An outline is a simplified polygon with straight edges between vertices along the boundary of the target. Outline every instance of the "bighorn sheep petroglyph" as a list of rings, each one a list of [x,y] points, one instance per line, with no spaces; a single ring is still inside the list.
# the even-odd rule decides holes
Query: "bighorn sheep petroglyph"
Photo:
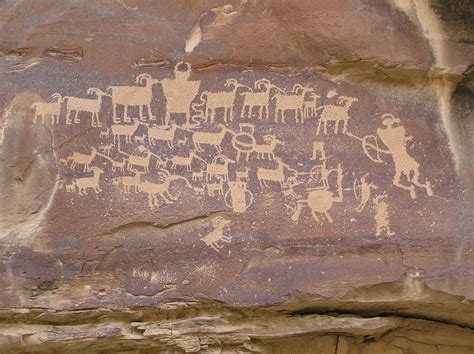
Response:
[[[97,152],[96,148],[93,147],[90,154],[85,154],[77,152],[73,152],[73,154],[65,159],[60,160],[64,165],[68,166],[69,162],[72,161],[70,168],[74,170],[77,165],[81,165],[83,166],[83,170],[84,172],[88,172],[92,169],[90,169],[90,165],[96,156]]]
[[[272,99],[276,100],[275,101],[275,122],[282,121],[280,122],[285,123],[285,111],[295,111],[295,116],[296,122],[303,123],[306,116],[305,111],[305,100],[306,94],[311,92],[313,89],[305,87],[299,84],[295,84],[291,92],[288,94],[280,90],[280,92],[275,94]]]
[[[218,252],[224,247],[217,242],[221,241],[227,243],[231,243],[232,237],[224,235],[224,230],[228,225],[231,222],[221,217],[216,217],[213,222],[214,229],[201,239],[207,246],[211,247],[214,251]]]
[[[149,74],[141,74],[136,77],[136,83],[143,84],[145,86],[110,86],[106,89],[111,92],[110,96],[112,100],[113,112],[113,122],[116,124],[120,123],[120,119],[117,116],[117,106],[120,105],[124,106],[124,121],[128,120],[127,112],[129,107],[139,107],[139,116],[144,117],[144,106],[150,120],[156,120],[156,117],[153,116],[151,112],[152,90],[153,85],[159,83],[160,81],[151,77]]]
[[[66,104],[66,124],[72,124],[72,122],[76,123],[80,123],[78,116],[79,112],[84,111],[92,114],[91,125],[99,127],[102,125],[99,119],[99,113],[101,109],[103,96],[109,96],[104,92],[96,88],[90,88],[87,92],[89,95],[94,94],[98,97],[94,99],[86,98],[82,98],[70,96],[66,96],[62,99],[67,99]],[[71,115],[72,111],[74,114],[72,119]]]
[[[339,122],[342,121],[343,125],[342,133],[346,133],[347,129],[347,125],[350,118],[349,111],[353,103],[357,102],[359,100],[357,98],[344,96],[340,96],[337,101],[340,106],[334,105],[323,105],[322,110],[316,133],[318,135],[320,132],[321,125],[323,125],[323,130],[324,134],[327,134],[327,124],[331,121],[335,122],[334,133],[337,134],[338,130]]]
[[[32,104],[31,107],[35,109],[35,113],[33,122],[36,123],[38,118],[41,117],[43,125],[44,124],[47,116],[51,116],[51,124],[59,124],[59,117],[61,110],[61,104],[64,100],[59,93],[54,93],[51,97],[57,101],[55,102],[37,102]]]
[[[92,167],[91,170],[93,172],[93,176],[89,177],[85,177],[74,179],[74,183],[78,189],[79,195],[87,195],[87,189],[91,187],[96,194],[102,191],[99,186],[99,182],[100,178],[101,175],[104,171],[98,167]]]
[[[265,114],[268,117],[271,89],[274,88],[281,92],[281,89],[274,85],[267,79],[261,79],[255,82],[255,89],[259,89],[262,91],[254,92],[255,91],[247,92],[242,92],[243,99],[242,118],[251,118],[254,108],[257,108],[257,118],[262,119]]]

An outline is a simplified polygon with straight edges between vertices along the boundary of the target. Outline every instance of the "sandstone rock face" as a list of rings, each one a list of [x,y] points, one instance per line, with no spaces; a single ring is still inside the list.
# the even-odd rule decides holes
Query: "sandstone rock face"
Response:
[[[32,1],[4,1],[0,6],[0,235],[2,256],[0,266],[1,352],[101,351],[168,352],[357,353],[471,353],[474,349],[473,145],[473,7],[468,1],[371,0],[231,1],[108,1],[40,2]]]

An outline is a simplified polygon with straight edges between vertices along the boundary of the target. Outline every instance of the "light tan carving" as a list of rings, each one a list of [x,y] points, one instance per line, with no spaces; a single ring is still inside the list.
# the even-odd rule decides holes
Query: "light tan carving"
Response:
[[[141,153],[144,153],[144,156],[134,155],[129,155],[123,152],[120,152],[128,157],[128,165],[127,167],[129,171],[135,170],[138,167],[142,168],[144,173],[148,173],[150,165],[151,157],[153,156],[160,161],[164,163],[164,160],[158,155],[153,153],[147,148],[143,146],[139,146],[136,150]]]
[[[192,169],[192,163],[194,159],[198,160],[206,164],[207,162],[199,157],[195,152],[191,151],[188,155],[187,157],[177,156],[176,155],[172,157],[167,161],[171,161],[171,167],[172,169],[176,169],[178,167],[185,167],[187,171],[191,171]],[[200,172],[200,176],[202,177],[202,172]],[[194,179],[194,174],[192,177],[193,181]]]
[[[219,124],[220,132],[204,132],[200,131],[194,132],[193,130],[192,140],[195,150],[202,153],[203,149],[202,146],[205,145],[211,146],[215,148],[220,155],[221,151],[221,144],[224,137],[227,133],[235,134],[223,124]]]
[[[214,157],[212,163],[206,164],[206,176],[209,181],[214,177],[222,177],[226,181],[228,181],[228,172],[229,174],[228,165],[231,163],[235,163],[235,161],[231,159],[226,156],[220,154]]]
[[[136,77],[136,83],[143,84],[145,86],[110,86],[106,89],[111,92],[110,96],[112,100],[113,112],[113,120],[114,124],[120,124],[120,119],[117,115],[117,106],[121,104],[124,108],[124,122],[130,122],[128,115],[128,107],[139,107],[139,114],[142,119],[144,116],[144,106],[148,114],[149,120],[156,120],[156,117],[153,116],[151,112],[152,92],[152,86],[160,82],[159,80],[153,78],[148,74],[141,74]]]
[[[134,121],[132,125],[117,124],[112,124],[110,130],[111,128],[111,134],[113,135],[115,144],[119,145],[120,143],[120,137],[124,136],[126,141],[126,143],[132,143],[132,138],[135,133],[140,125],[141,124],[138,119],[134,119]]]
[[[382,115],[382,123],[384,127],[377,129],[377,136],[371,135],[360,138],[351,133],[346,132],[347,135],[361,141],[364,152],[372,161],[379,163],[384,163],[379,154],[380,153],[392,155],[395,167],[395,173],[393,181],[394,185],[405,190],[409,191],[412,198],[416,198],[416,187],[423,188],[429,197],[433,195],[430,182],[425,180],[425,184],[419,181],[420,176],[419,165],[417,161],[407,153],[407,143],[414,138],[406,135],[406,131],[403,125],[394,126],[402,121],[398,118],[395,118],[393,114],[386,113]],[[388,148],[386,149],[379,148],[378,139]],[[402,176],[405,176],[408,185],[401,182]],[[370,151],[375,151],[376,155],[375,158]]]
[[[372,189],[377,191],[377,186],[371,182],[367,182],[366,178],[369,174],[365,174],[365,175],[361,177],[360,182],[357,178],[354,180],[353,189],[354,193],[359,202],[358,206],[354,209],[358,212],[361,212],[365,207],[370,198]]]
[[[176,175],[172,175],[169,171],[165,170],[163,170],[158,173],[163,182],[159,183],[155,183],[147,181],[141,181],[138,189],[148,195],[148,201],[150,207],[159,207],[160,205],[158,198],[159,197],[163,200],[165,204],[171,204],[172,202],[177,200],[177,198],[172,196],[169,191],[170,186],[171,182],[178,180],[183,180],[189,188],[192,188],[191,184],[184,177]]]
[[[55,102],[37,102],[32,104],[31,108],[35,109],[34,118],[33,123],[37,123],[38,118],[41,117],[43,125],[45,122],[48,115],[51,119],[51,124],[59,124],[59,118],[61,110],[61,104],[63,101],[63,99],[59,93],[54,93],[51,97],[57,101]]]
[[[290,93],[285,93],[284,91],[278,90],[281,92],[276,94],[271,98],[275,100],[275,122],[281,121],[279,122],[285,123],[285,111],[295,111],[295,116],[296,122],[302,123],[306,117],[305,110],[305,100],[306,94],[311,92],[313,90],[310,88],[304,87],[300,84],[296,84]]]
[[[242,118],[251,118],[253,110],[257,107],[257,118],[262,119],[265,114],[268,118],[270,97],[271,93],[271,89],[274,88],[279,91],[281,91],[281,89],[274,85],[267,79],[261,79],[255,82],[255,89],[259,89],[261,91],[242,92],[243,99]]]
[[[278,144],[283,145],[284,145],[284,142],[276,138],[275,135],[266,135],[265,134],[264,139],[265,144],[256,144],[253,148],[253,150],[257,157],[257,159],[265,159],[274,160],[274,150]]]
[[[257,146],[255,136],[254,138],[255,125],[247,123],[240,123],[239,128],[240,132],[233,134],[231,142],[233,147],[237,152],[237,160],[238,162],[243,156],[246,161],[249,161],[250,154],[254,151],[254,147]]]
[[[311,160],[315,160],[319,158],[319,159],[324,160],[326,159],[326,155],[324,147],[324,142],[318,141],[314,141],[312,148],[312,155]]]
[[[70,161],[71,163],[70,169],[75,169],[77,165],[81,165],[83,166],[83,170],[84,172],[88,172],[91,170],[90,165],[98,153],[95,147],[91,148],[91,152],[89,155],[81,153],[75,152],[70,156],[65,159],[60,159],[60,163],[61,161],[67,167]]]
[[[388,197],[385,195],[380,195],[375,198],[374,197],[375,212],[376,232],[376,236],[381,236],[384,232],[387,236],[391,236],[395,234],[390,228],[389,219],[389,211],[387,202],[384,200]]]
[[[171,123],[171,127],[167,128],[155,127],[150,127],[147,132],[148,140],[150,144],[155,145],[157,141],[162,141],[166,142],[169,148],[173,148],[173,143],[177,126]]]
[[[234,212],[239,213],[244,213],[250,206],[253,202],[253,193],[247,189],[247,183],[242,181],[228,181],[227,184],[229,189],[226,193],[224,197],[224,201],[226,205],[230,208],[232,208]]]
[[[90,170],[93,172],[93,176],[89,177],[85,177],[79,178],[74,179],[73,182],[77,188],[79,193],[79,195],[87,195],[87,189],[90,188],[97,194],[102,191],[99,186],[99,182],[100,178],[101,175],[104,171],[98,167],[93,166]]]
[[[268,187],[267,182],[278,182],[282,188],[286,179],[284,171],[285,171],[285,167],[289,172],[296,173],[296,171],[283,162],[278,156],[274,158],[277,164],[277,169],[269,169],[258,167],[257,170],[257,178],[261,187]]]
[[[216,191],[218,196],[223,196],[224,194],[224,181],[221,179],[214,183],[207,183],[206,186],[207,190],[207,194],[210,196],[214,196]]]
[[[334,122],[334,133],[338,134],[339,121],[343,123],[342,133],[346,133],[347,129],[348,122],[350,118],[349,111],[353,103],[357,102],[359,100],[357,98],[345,96],[340,96],[337,101],[338,105],[323,105],[321,115],[318,124],[316,133],[318,136],[322,125],[324,134],[327,134],[327,124],[330,122]]]
[[[110,128],[106,128],[105,130],[100,131],[100,135],[99,133],[100,138],[106,138],[110,137]]]
[[[236,180],[238,181],[242,181],[242,180],[246,181],[250,181],[249,174],[250,169],[247,167],[245,167],[244,170],[237,170],[236,173]]]
[[[196,111],[199,105],[204,113],[204,119],[211,123],[215,121],[216,112],[219,108],[224,110],[224,122],[232,121],[234,112],[234,103],[238,88],[245,88],[251,91],[251,89],[247,86],[239,83],[234,79],[229,79],[224,83],[225,87],[231,88],[231,91],[223,91],[215,92],[205,91],[200,94],[200,103],[193,106]]]
[[[205,176],[205,171],[200,170],[198,171],[192,172],[192,181],[195,182],[204,180]]]
[[[92,114],[91,125],[94,127],[99,127],[102,125],[99,119],[99,113],[101,109],[102,101],[102,96],[109,96],[97,88],[91,88],[86,92],[89,94],[95,94],[97,98],[93,99],[85,98],[81,98],[70,96],[65,96],[63,100],[68,99],[64,102],[66,102],[66,124],[72,124],[72,122],[76,123],[80,123],[78,116],[80,111],[87,112]],[[71,113],[74,112],[74,116],[75,117],[71,118]]]
[[[132,176],[123,176],[115,177],[112,182],[114,186],[121,186],[124,193],[128,194],[135,190],[135,192],[139,192],[139,188],[141,184],[141,177],[142,173],[137,171],[134,171],[134,175]]]
[[[305,113],[305,119],[315,117],[317,116],[318,105],[318,101],[321,97],[320,95],[316,95],[316,93],[312,92],[308,95],[308,97],[305,101],[305,107],[306,109],[304,113]]]
[[[191,64],[184,62],[180,62],[176,64],[174,72],[175,76],[173,79],[163,79],[161,83],[166,100],[166,112],[164,121],[164,125],[169,126],[171,115],[175,113],[185,114],[186,118],[186,125],[190,125],[191,113],[191,103],[195,98],[199,90],[201,81],[194,81],[190,80],[191,68]],[[187,70],[183,71],[178,70],[180,66],[185,66]]]
[[[110,144],[100,145],[99,144],[98,149],[104,154],[108,156],[109,156],[112,150],[115,146],[113,143],[108,143]]]
[[[214,251],[219,252],[224,247],[219,242],[231,243],[232,237],[224,235],[224,231],[226,227],[230,224],[230,221],[221,217],[216,217],[213,222],[214,229],[201,239],[207,246],[211,247]]]

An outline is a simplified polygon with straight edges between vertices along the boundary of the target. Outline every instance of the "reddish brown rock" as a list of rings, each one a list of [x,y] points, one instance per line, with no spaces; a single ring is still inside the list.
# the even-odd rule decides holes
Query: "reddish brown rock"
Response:
[[[472,209],[473,204],[472,127],[472,23],[465,18],[473,10],[460,0],[458,11],[441,2],[307,1],[176,2],[123,0],[99,4],[83,1],[68,3],[8,2],[0,6],[0,93],[0,228],[2,259],[0,266],[1,347],[8,351],[143,350],[279,352],[351,352],[470,352],[474,346]]]

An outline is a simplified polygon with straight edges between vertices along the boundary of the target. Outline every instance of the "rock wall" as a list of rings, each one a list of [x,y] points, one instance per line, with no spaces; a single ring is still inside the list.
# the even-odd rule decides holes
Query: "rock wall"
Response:
[[[120,352],[407,353],[472,353],[474,346],[473,152],[473,5],[468,1],[414,0],[186,1],[21,1],[0,2],[0,286],[0,352]]]

